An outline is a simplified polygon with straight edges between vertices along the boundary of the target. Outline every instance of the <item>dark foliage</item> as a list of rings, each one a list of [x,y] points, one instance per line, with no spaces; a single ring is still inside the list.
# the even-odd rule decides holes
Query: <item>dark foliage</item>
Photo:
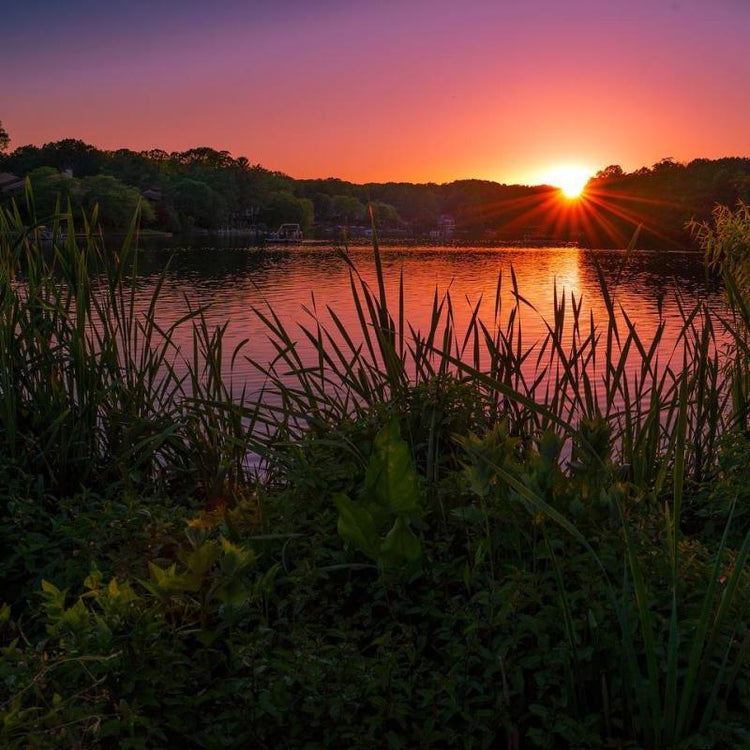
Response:
[[[625,247],[637,227],[641,227],[638,244],[643,247],[683,246],[691,242],[686,221],[708,219],[716,203],[731,206],[750,199],[750,158],[698,159],[684,165],[669,158],[627,174],[617,164],[607,167],[590,180],[584,198],[571,204],[561,199],[555,187],[508,185],[482,180],[461,180],[446,184],[374,183],[359,185],[337,179],[298,180],[206,146],[170,153],[157,149],[139,152],[123,149],[105,152],[78,140],[68,139],[39,146],[22,146],[0,157],[0,170],[27,177],[41,168],[52,168],[58,173],[69,169],[75,178],[109,175],[146,196],[155,214],[154,227],[171,231],[220,228],[245,229],[252,227],[274,230],[284,222],[300,223],[307,235],[336,238],[345,227],[369,225],[365,205],[372,202],[381,231],[399,239],[424,239],[439,225],[440,217],[449,216],[455,223],[455,238],[500,242],[539,242],[576,241],[592,247]],[[71,197],[61,186],[62,198]],[[77,201],[82,208],[91,202]]]

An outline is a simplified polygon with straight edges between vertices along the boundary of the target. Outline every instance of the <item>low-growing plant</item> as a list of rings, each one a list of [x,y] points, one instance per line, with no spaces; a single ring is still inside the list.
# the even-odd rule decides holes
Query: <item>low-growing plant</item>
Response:
[[[400,438],[399,422],[394,418],[376,435],[358,501],[354,502],[343,492],[332,498],[339,512],[338,533],[384,569],[416,565],[421,557],[421,545],[410,526],[411,519],[418,516],[420,504],[419,480],[406,442]]]

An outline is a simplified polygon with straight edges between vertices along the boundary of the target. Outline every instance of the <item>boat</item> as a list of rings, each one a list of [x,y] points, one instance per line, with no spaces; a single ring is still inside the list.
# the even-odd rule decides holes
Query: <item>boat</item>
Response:
[[[266,239],[270,242],[293,243],[298,243],[302,241],[303,235],[300,225],[297,223],[283,223],[276,232],[273,232],[267,235]]]

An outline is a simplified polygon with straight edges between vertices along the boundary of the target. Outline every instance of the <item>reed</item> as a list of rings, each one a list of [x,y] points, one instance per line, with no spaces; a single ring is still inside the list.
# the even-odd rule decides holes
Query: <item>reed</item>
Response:
[[[653,748],[679,746],[720,716],[749,665],[741,599],[750,544],[750,531],[733,551],[728,547],[735,506],[711,555],[712,568],[697,604],[681,582],[686,566],[686,510],[695,491],[718,476],[721,438],[747,426],[750,376],[749,317],[743,282],[728,264],[722,267],[733,308],[727,315],[678,298],[681,320],[671,353],[664,355],[666,322],[660,320],[652,340],[645,340],[598,269],[605,319],[584,315],[584,299],[555,289],[553,314],[540,341],[528,341],[521,318],[537,313],[523,296],[514,273],[499,277],[489,319],[478,302],[464,331],[457,330],[451,294],[434,292],[428,328],[418,331],[405,315],[403,275],[389,300],[375,226],[373,245],[376,288],[372,289],[344,248],[357,326],[312,301],[297,329],[287,324],[270,305],[252,307],[276,350],[272,362],[257,362],[248,340],[225,352],[226,324],[212,329],[203,309],[190,309],[169,327],[160,326],[159,299],[167,268],[144,305],[138,305],[138,215],[117,254],[105,251],[95,213],[77,225],[70,209],[52,219],[52,244],[43,242],[39,223],[25,225],[16,206],[0,209],[0,450],[10,464],[38,478],[46,504],[98,483],[178,500],[188,495],[229,504],[263,480],[267,487],[293,483],[291,454],[311,435],[350,420],[378,419],[379,409],[395,414],[408,448],[401,444],[397,422],[389,421],[389,436],[375,438],[383,465],[394,453],[409,470],[411,494],[418,495],[417,471],[427,479],[427,513],[434,512],[444,527],[478,509],[484,538],[474,560],[490,559],[489,589],[495,590],[497,572],[538,554],[536,524],[540,524],[546,563],[554,573],[570,656],[566,697],[575,711],[598,701],[611,733],[609,697],[619,689],[620,676],[602,675],[602,697],[583,693],[583,652],[577,619],[583,617],[577,581],[552,543],[551,528],[564,535],[566,551],[577,549],[600,574],[600,585],[617,624],[617,656],[624,667],[620,733]],[[471,473],[480,506],[447,509],[438,488],[463,463]],[[594,507],[607,506],[613,531],[608,535],[571,511],[555,488],[561,477]],[[417,501],[402,509],[392,492],[387,501],[398,510],[399,543],[408,538],[410,565],[423,553],[409,525]],[[244,358],[265,377],[263,393],[251,397],[232,375],[237,359]],[[533,525],[518,524],[512,549],[498,542],[498,528],[519,509]],[[356,527],[357,504],[337,497],[349,514],[347,535],[376,550]],[[352,442],[334,435],[320,440],[366,463]],[[666,581],[650,571],[645,544],[653,557],[668,560]],[[706,242],[709,258],[717,258],[724,231],[720,224]],[[189,325],[193,340],[188,352],[177,348],[175,331]],[[315,354],[308,361],[296,341],[300,334]],[[377,549],[391,551],[390,533]],[[506,286],[513,302],[503,307]]]
[[[200,487],[204,492],[212,482],[244,480],[248,469],[246,459],[256,432],[244,392],[231,394],[230,381],[222,371],[223,330],[210,331],[201,310],[187,310],[178,320],[163,329],[159,322],[159,298],[167,269],[162,274],[144,305],[137,307],[138,261],[137,245],[138,214],[117,253],[106,252],[98,230],[96,212],[77,226],[72,212],[59,213],[51,220],[52,242],[43,241],[40,224],[25,225],[15,204],[0,211],[0,451],[14,463],[36,476],[49,497],[64,496],[101,481],[125,486]],[[194,331],[192,352],[179,351],[173,337],[176,330],[189,323]],[[33,197],[29,195],[29,209],[33,212]]]
[[[511,308],[502,310],[502,291],[509,281],[500,274],[491,317],[484,320],[481,300],[474,306],[466,331],[456,331],[452,295],[434,293],[427,330],[415,330],[404,315],[402,277],[395,292],[397,303],[389,307],[376,235],[374,250],[377,293],[369,287],[345,249],[340,256],[349,267],[351,292],[357,316],[355,330],[330,308],[320,312],[315,305],[305,309],[306,319],[291,328],[269,308],[253,308],[265,326],[278,356],[270,363],[249,362],[264,375],[269,388],[285,406],[279,413],[284,429],[299,435],[311,421],[334,421],[380,403],[404,399],[411,389],[448,375],[475,388],[481,393],[489,425],[508,418],[513,434],[531,443],[548,427],[565,437],[581,436],[577,426],[582,420],[604,418],[611,427],[616,461],[627,470],[630,481],[659,495],[669,477],[675,450],[681,391],[689,394],[685,414],[683,477],[696,482],[709,475],[716,463],[717,437],[735,427],[746,378],[741,358],[727,359],[726,343],[743,341],[744,321],[712,312],[702,301],[689,306],[676,291],[681,321],[669,353],[664,340],[666,322],[660,320],[653,339],[646,341],[597,268],[606,315],[602,321],[583,314],[584,299],[555,289],[553,319],[545,322],[546,336],[530,343],[523,333],[522,314],[538,314],[520,292],[515,274],[510,270]],[[315,354],[307,362],[295,342],[299,331]]]
[[[520,292],[515,274],[510,274],[513,306],[502,316],[501,293],[505,278],[499,277],[491,323],[483,321],[479,302],[464,333],[455,329],[451,294],[434,295],[428,330],[415,330],[403,315],[403,276],[396,291],[397,306],[389,307],[376,233],[373,245],[377,292],[371,290],[346,252],[341,255],[350,268],[350,286],[358,318],[357,337],[330,308],[325,319],[314,307],[306,311],[312,323],[300,323],[300,330],[314,349],[317,360],[306,364],[296,350],[293,335],[273,313],[259,313],[276,343],[279,359],[261,370],[284,401],[284,427],[300,436],[311,423],[337,421],[352,413],[366,413],[378,404],[407,402],[410,390],[444,377],[465,384],[480,396],[488,427],[503,422],[522,445],[539,447],[541,438],[551,432],[570,448],[559,455],[570,457],[573,445],[594,464],[617,466],[623,492],[615,498],[626,575],[619,584],[602,558],[613,550],[603,549],[521,477],[488,458],[484,463],[531,514],[545,517],[583,547],[601,572],[607,596],[617,616],[633,734],[652,748],[674,747],[708,726],[748,665],[741,625],[732,622],[750,548],[750,531],[743,539],[730,570],[722,579],[733,512],[713,554],[714,566],[698,609],[685,603],[682,587],[685,492],[716,476],[720,439],[747,420],[748,311],[731,268],[724,268],[726,282],[738,313],[731,317],[711,311],[704,303],[687,304],[676,291],[681,320],[671,353],[664,357],[665,321],[660,321],[652,340],[644,340],[598,268],[601,295],[607,312],[604,321],[583,316],[583,298],[555,291],[554,314],[543,340],[526,344],[521,323],[522,311],[536,312]],[[654,592],[636,536],[641,528],[632,506],[644,502],[663,509],[664,548],[670,562],[668,582],[664,591]],[[430,418],[427,456],[434,457],[452,436],[434,432]],[[576,594],[557,571],[566,623],[571,616],[565,603]],[[439,464],[428,458],[422,470],[437,484]],[[717,256],[722,227],[707,246],[710,259]],[[604,448],[590,425],[606,425]],[[654,605],[666,596],[667,613]],[[486,530],[486,547],[492,550],[492,532]],[[579,647],[569,635],[574,659]]]

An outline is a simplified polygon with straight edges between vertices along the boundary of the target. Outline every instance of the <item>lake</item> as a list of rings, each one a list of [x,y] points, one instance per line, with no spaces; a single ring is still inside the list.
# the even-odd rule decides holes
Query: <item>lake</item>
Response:
[[[569,314],[570,296],[583,297],[584,320],[604,321],[606,313],[595,266],[600,266],[618,306],[626,312],[643,340],[650,343],[661,318],[667,324],[660,357],[663,362],[671,355],[680,320],[677,294],[689,308],[699,299],[714,307],[721,305],[721,288],[706,278],[702,256],[693,252],[633,252],[571,248],[397,247],[381,248],[389,304],[396,308],[399,279],[403,273],[405,315],[413,327],[425,331],[429,324],[434,292],[451,292],[457,331],[464,332],[476,304],[481,300],[480,316],[492,330],[498,276],[502,275],[500,326],[512,305],[511,270],[515,273],[520,294],[529,302],[521,311],[524,347],[542,339],[546,333],[545,319],[552,320],[554,292],[566,294]],[[264,326],[250,308],[270,306],[297,340],[304,357],[312,353],[296,323],[309,320],[312,307],[329,322],[326,310],[330,305],[356,338],[357,318],[351,295],[348,264],[333,247],[300,245],[259,248],[243,246],[241,240],[213,240],[203,237],[199,244],[182,248],[172,242],[146,243],[140,261],[138,304],[143,310],[160,274],[171,259],[160,301],[159,320],[165,325],[179,318],[188,308],[209,305],[206,315],[210,324],[227,325],[224,358],[228,366],[233,348],[247,338],[244,352],[262,364],[276,355]],[[241,356],[234,366],[234,387],[245,384],[252,393],[263,385],[263,377]],[[352,247],[348,252],[365,279],[375,286],[372,248]],[[174,338],[187,352],[192,345],[188,327],[183,327]]]

